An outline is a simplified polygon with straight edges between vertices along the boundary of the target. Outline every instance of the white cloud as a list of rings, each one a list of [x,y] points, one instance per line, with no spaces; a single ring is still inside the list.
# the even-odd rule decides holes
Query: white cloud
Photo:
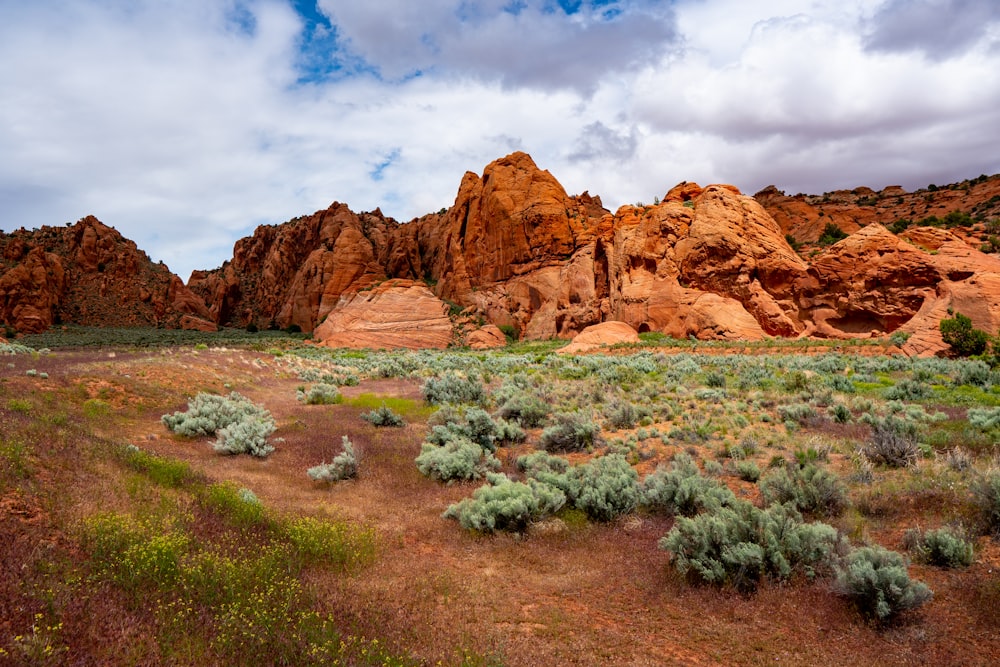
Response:
[[[403,221],[452,203],[462,175],[514,150],[527,150],[572,193],[587,189],[613,208],[625,202],[650,201],[681,180],[730,181],[749,192],[770,183],[791,191],[821,191],[844,186],[899,183],[911,187],[1000,171],[995,128],[1000,127],[997,28],[991,26],[934,58],[902,41],[873,48],[874,32],[899,5],[875,0],[746,2],[741,0],[623,1],[600,7],[585,3],[569,17],[542,0],[523,1],[517,13],[499,11],[510,2],[348,2],[320,1],[345,52],[301,51],[304,23],[288,0],[52,1],[0,4],[0,63],[0,96],[0,228],[58,225],[93,213],[186,278],[191,269],[216,267],[231,255],[232,243],[261,223],[276,223],[342,201],[359,211],[377,208]],[[303,73],[322,57],[335,58],[329,68]],[[351,66],[330,79],[323,77],[342,62]],[[363,73],[365,66],[379,69],[383,78]]]

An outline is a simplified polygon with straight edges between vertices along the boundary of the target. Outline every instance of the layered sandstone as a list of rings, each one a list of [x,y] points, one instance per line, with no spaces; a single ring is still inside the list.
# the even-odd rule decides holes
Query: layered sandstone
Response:
[[[341,298],[325,320],[316,328],[314,338],[326,347],[373,348],[404,348],[411,349],[446,348],[453,340],[453,327],[448,315],[448,306],[434,295],[425,284],[406,280],[390,280],[363,291],[353,292]]]
[[[636,330],[624,322],[614,321],[609,321],[589,326],[575,336],[569,344],[556,351],[563,354],[574,354],[593,351],[602,347],[608,347],[618,344],[630,344],[639,343],[640,339]]]

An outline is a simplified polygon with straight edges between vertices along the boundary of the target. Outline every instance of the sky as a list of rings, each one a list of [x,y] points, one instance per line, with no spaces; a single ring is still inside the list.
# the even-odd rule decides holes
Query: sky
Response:
[[[94,214],[186,280],[193,269],[212,269],[231,257],[234,242],[261,224],[274,224],[342,202],[359,212],[377,208],[402,222],[453,204],[462,175],[518,149],[527,152],[574,194],[587,190],[613,211],[623,203],[651,202],[681,181],[734,184],[749,195],[772,183],[790,194],[898,184],[909,190],[1000,172],[1000,2],[990,0],[138,0],[0,0],[0,230],[67,224]]]

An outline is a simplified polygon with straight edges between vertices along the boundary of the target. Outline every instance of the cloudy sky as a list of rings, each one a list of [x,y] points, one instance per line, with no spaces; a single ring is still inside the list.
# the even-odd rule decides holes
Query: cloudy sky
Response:
[[[280,222],[342,201],[358,211],[376,208],[402,221],[452,204],[462,175],[514,150],[526,150],[573,194],[587,189],[611,208],[660,196],[678,181],[730,182],[750,194],[771,183],[790,193],[897,184],[912,189],[1000,171],[1000,2],[989,0],[149,0],[0,0],[0,229],[64,224],[93,213],[186,279],[193,268],[215,268],[231,255],[233,242],[259,224]]]

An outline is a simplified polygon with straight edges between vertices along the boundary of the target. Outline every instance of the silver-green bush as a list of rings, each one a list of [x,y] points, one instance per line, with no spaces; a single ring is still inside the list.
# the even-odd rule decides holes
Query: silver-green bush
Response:
[[[217,451],[227,453],[248,453],[260,457],[266,456],[275,449],[266,441],[276,428],[273,418],[270,413],[236,392],[232,392],[228,397],[200,393],[189,402],[187,411],[164,415],[161,420],[166,427],[176,433],[189,437],[218,435],[214,446]]]
[[[308,390],[297,390],[297,400],[309,405],[314,405],[337,404],[342,402],[343,398],[337,386],[331,384],[322,383],[311,386]]]
[[[579,484],[579,489],[573,499],[573,504],[593,519],[600,521],[608,521],[632,511],[639,505],[640,491],[637,473],[621,454],[610,454],[593,460],[574,469],[573,474]]]
[[[356,477],[358,472],[358,459],[353,444],[345,434],[342,438],[343,451],[339,454],[329,463],[324,462],[307,470],[308,476],[315,481],[326,482],[334,482]]]
[[[428,378],[425,382],[421,391],[428,404],[483,404],[486,399],[486,392],[480,379],[473,375],[464,376],[453,372],[448,372],[440,376]]]
[[[377,408],[361,415],[362,419],[377,427],[392,427],[399,428],[404,427],[406,423],[403,417],[384,404]]]
[[[811,463],[802,467],[792,464],[771,473],[762,479],[759,485],[763,498],[767,504],[778,503],[792,503],[799,511],[817,516],[828,517],[839,516],[846,509],[848,502],[847,490],[835,474]]]
[[[450,506],[441,516],[458,520],[463,528],[489,533],[499,530],[523,532],[531,522],[558,511],[566,502],[566,495],[558,489],[532,479],[522,482],[511,481],[506,476],[490,474],[491,483],[476,490],[471,497]]]
[[[944,568],[957,568],[970,566],[974,559],[974,548],[972,543],[968,542],[958,530],[946,526],[938,529],[932,529],[922,533],[917,529],[909,530],[904,537],[904,541],[910,550],[920,562]]]
[[[555,424],[545,428],[542,433],[540,441],[541,447],[547,451],[554,452],[564,452],[584,450],[594,445],[599,439],[600,428],[588,419],[577,414],[567,413],[562,413],[555,416]]]
[[[879,546],[861,547],[850,553],[838,567],[835,587],[838,593],[850,599],[862,614],[880,623],[886,623],[892,620],[900,613],[920,606],[932,597],[932,591],[924,583],[910,579],[903,556]]]
[[[662,466],[643,480],[643,503],[655,511],[690,516],[708,509],[714,509],[735,501],[735,496],[731,490],[719,481],[702,476],[690,455],[681,451],[674,457],[669,469]]]
[[[474,442],[463,436],[456,436],[441,447],[427,442],[422,445],[421,452],[415,459],[416,464],[421,473],[433,479],[445,482],[481,479],[487,471],[499,469],[500,463],[493,455]]]

